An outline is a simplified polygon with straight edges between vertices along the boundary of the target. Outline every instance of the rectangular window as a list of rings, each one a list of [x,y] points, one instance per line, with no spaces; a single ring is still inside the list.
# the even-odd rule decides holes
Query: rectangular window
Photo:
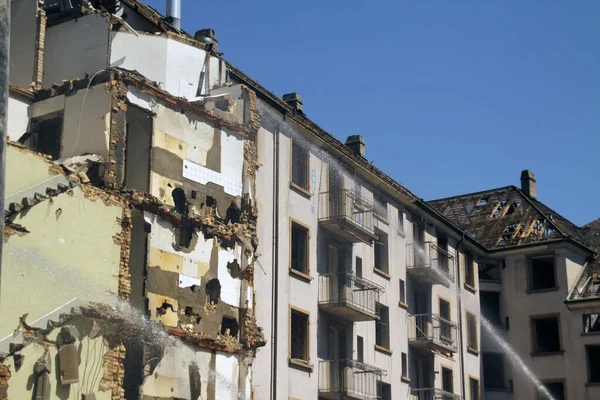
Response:
[[[583,314],[583,333],[589,333],[600,332],[600,314],[596,313],[592,314]]]
[[[453,385],[453,372],[452,370],[448,368],[442,367],[442,390],[448,393],[452,393],[454,392]]]
[[[554,256],[550,255],[548,256],[534,257],[529,260],[529,291],[535,291],[548,289],[552,289],[556,287],[555,273]]]
[[[354,190],[355,202],[358,204],[362,204],[362,188],[358,180],[355,180],[354,183]]]
[[[402,378],[408,379],[408,365],[407,354],[403,352],[401,354],[401,362]]]
[[[492,353],[484,352],[482,355],[483,372],[485,389],[492,389],[490,390],[498,389],[502,390],[505,389],[504,366],[503,357],[503,353]]]
[[[482,263],[478,265],[479,277],[479,281],[489,281],[498,282],[502,280],[500,275],[501,267],[500,269],[501,263],[488,263],[490,262],[484,264]]]
[[[470,376],[469,381],[470,400],[480,400],[480,394],[479,381],[476,379],[471,377]]]
[[[379,381],[377,383],[377,398],[381,400],[391,400],[391,386],[390,384]]]
[[[472,254],[469,252],[465,252],[465,284],[471,287],[471,288],[475,288],[475,280],[474,263]]]
[[[291,359],[308,363],[309,359],[309,315],[297,310],[293,309],[291,310],[290,329],[290,355]]]
[[[549,317],[536,317],[532,318],[533,353],[549,353],[561,351],[560,330],[558,316],[551,316]]]
[[[596,384],[600,383],[600,345],[587,345],[586,348],[586,352],[588,375],[588,383],[592,383]]]
[[[364,277],[363,276],[362,259],[363,258],[361,258],[357,256],[355,259],[356,263],[356,276],[360,278]]]
[[[388,263],[388,235],[384,232],[380,230],[376,230],[376,234],[379,238],[375,241],[374,256],[374,268],[387,274],[389,272]]]
[[[380,196],[374,193],[373,196],[375,214],[383,219],[387,220],[388,216],[388,207],[387,201]]]
[[[549,396],[541,392],[538,392],[538,399],[543,400],[565,400],[565,392],[564,381],[554,381],[550,382],[542,382],[548,392],[551,395]]]
[[[477,320],[475,315],[471,313],[467,312],[467,334],[468,338],[467,345],[470,350],[478,351],[477,323]]]
[[[399,233],[404,234],[405,230],[404,225],[404,213],[402,210],[398,210],[398,231]]]
[[[441,338],[445,340],[453,343],[454,341],[452,327],[450,323],[451,319],[451,312],[450,303],[443,299],[439,298],[439,315],[441,319],[440,324],[440,334]]]
[[[362,362],[364,362],[364,341],[362,336],[357,336],[357,361]]]
[[[31,133],[24,135],[25,141],[23,143],[33,150],[51,156],[54,160],[58,159],[60,155],[63,126],[63,111],[49,114],[31,119]],[[21,137],[20,141],[24,139]]]
[[[309,274],[308,255],[308,250],[309,230],[305,227],[295,222],[292,222],[291,227],[291,267],[293,270],[301,273],[307,275]]]
[[[480,291],[480,303],[481,311],[482,315],[490,321],[494,325],[499,326],[501,325],[500,306],[500,292],[492,292]]]
[[[386,349],[390,349],[389,332],[389,308],[379,303],[376,303],[376,311],[380,317],[376,322],[376,345],[382,347]]]
[[[446,236],[440,234],[437,238],[437,243],[438,249],[436,259],[437,257],[437,267],[446,273],[450,273],[448,256],[449,252],[448,251],[448,240]]]
[[[294,140],[292,140],[292,183],[297,186],[305,190],[309,190],[309,154],[308,150],[304,147],[300,145]]]
[[[401,279],[399,281],[399,301],[404,304],[406,304],[405,284],[405,281]]]

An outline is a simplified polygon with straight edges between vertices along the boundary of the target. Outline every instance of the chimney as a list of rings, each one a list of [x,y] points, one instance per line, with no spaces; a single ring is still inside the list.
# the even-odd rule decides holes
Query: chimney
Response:
[[[345,143],[346,146],[351,149],[354,153],[363,157],[364,159],[365,155],[365,150],[366,146],[363,137],[360,135],[352,135],[347,138],[347,139]]]
[[[172,26],[178,30],[181,30],[181,0],[167,0],[166,14],[167,20]]]
[[[536,180],[533,172],[529,170],[523,170],[521,173],[521,190],[528,196],[533,199],[537,199]]]
[[[296,111],[303,113],[303,102],[299,93],[295,92],[291,93],[285,94],[283,96],[283,101],[287,103],[289,105]]]
[[[217,51],[218,47],[218,42],[216,34],[213,29],[207,28],[208,29],[203,29],[196,32],[194,36],[195,39],[203,43],[209,47],[209,51]]]

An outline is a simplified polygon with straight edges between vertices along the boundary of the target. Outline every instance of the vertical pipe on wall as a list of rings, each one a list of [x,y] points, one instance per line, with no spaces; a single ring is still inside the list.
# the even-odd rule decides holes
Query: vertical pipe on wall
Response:
[[[5,187],[6,165],[6,160],[8,105],[9,62],[10,16],[10,4],[9,0],[0,0],[0,211],[3,215],[0,219],[0,233],[2,233],[4,228],[4,207]],[[2,249],[3,241],[0,237],[0,293],[2,282]]]
[[[461,271],[460,264],[460,249],[461,245],[464,240],[464,233],[458,242],[456,247],[457,261],[456,287],[457,293],[458,308],[459,314],[459,343],[461,366],[460,374],[461,376],[461,385],[462,397],[464,400],[466,395],[465,380],[465,364],[463,344],[464,339],[463,337],[462,308],[461,285],[460,275]]]
[[[168,20],[177,30],[181,30],[181,0],[167,0],[166,15]]]
[[[277,397],[277,355],[278,309],[278,271],[279,225],[278,221],[279,215],[279,138],[280,130],[279,126],[274,134],[273,145],[273,173],[274,177],[273,194],[273,223],[272,228],[273,232],[272,265],[272,301],[271,351],[271,378],[270,399],[275,400]]]

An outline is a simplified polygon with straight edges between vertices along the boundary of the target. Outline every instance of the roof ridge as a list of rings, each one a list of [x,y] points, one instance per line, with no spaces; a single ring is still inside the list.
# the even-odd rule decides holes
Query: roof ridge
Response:
[[[427,203],[430,203],[448,200],[450,199],[464,197],[471,196],[484,193],[489,192],[495,191],[503,189],[512,188],[510,187],[516,188],[516,186],[512,185],[507,185],[507,186],[491,189],[467,193],[459,195],[451,196],[446,197],[437,199],[427,200]]]

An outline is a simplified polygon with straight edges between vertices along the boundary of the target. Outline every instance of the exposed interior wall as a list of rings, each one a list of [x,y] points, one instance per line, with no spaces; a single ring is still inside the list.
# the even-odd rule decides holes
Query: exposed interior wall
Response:
[[[65,80],[71,80],[77,78],[83,78],[87,75],[92,75],[108,66],[109,42],[109,30],[107,21],[104,17],[96,14],[91,14],[56,25],[48,27],[46,31],[45,42],[43,87],[50,87],[54,84],[61,84]]]
[[[78,186],[71,190],[10,217],[10,221],[23,226],[30,233],[10,236],[4,244],[0,319],[0,338],[12,333],[22,314],[28,312],[31,322],[75,298],[114,304],[118,290],[121,248],[113,238],[121,232],[122,207],[108,206],[100,200],[89,200]],[[12,171],[18,167],[14,164],[8,164]],[[19,168],[28,168],[27,164]]]
[[[28,114],[29,104],[17,98],[10,96],[8,100],[8,114],[11,117],[7,119],[7,130],[8,140],[12,141],[16,141],[27,131],[29,120]]]
[[[48,163],[39,157],[33,155],[27,150],[16,148],[12,146],[7,146],[7,162],[6,160],[7,170],[5,188],[6,197],[9,197],[21,191],[51,178],[56,175],[58,171],[52,169]]]
[[[125,188],[134,189],[143,192],[149,192],[150,163],[153,128],[153,117],[149,112],[140,108],[133,106],[128,106],[126,115],[127,127],[126,150]]]
[[[10,1],[11,16],[10,49],[10,58],[9,81],[18,86],[28,89],[34,80],[34,69],[36,45],[37,19],[37,2],[25,0]]]

